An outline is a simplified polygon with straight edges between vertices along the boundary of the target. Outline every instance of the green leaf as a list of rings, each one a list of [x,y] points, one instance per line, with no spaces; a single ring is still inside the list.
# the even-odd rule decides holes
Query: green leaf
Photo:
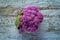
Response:
[[[19,14],[16,18],[15,23],[16,27],[18,28],[19,24],[19,20],[20,16]]]

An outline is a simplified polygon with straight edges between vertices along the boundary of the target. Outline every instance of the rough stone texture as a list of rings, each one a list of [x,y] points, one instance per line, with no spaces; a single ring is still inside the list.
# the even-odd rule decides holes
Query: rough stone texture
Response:
[[[10,6],[15,7],[22,7],[30,5],[33,5],[41,7],[53,6],[54,8],[57,4],[58,6],[56,7],[59,7],[60,3],[60,1],[58,0],[0,0],[0,7],[7,7],[5,6],[12,7]]]
[[[60,1],[58,0],[0,0],[0,7],[6,7],[4,8],[0,8],[0,40],[60,40],[60,10],[40,10],[43,15],[44,15],[44,19],[42,23],[39,25],[39,30],[38,28],[37,32],[33,33],[32,34],[28,33],[21,35],[23,34],[19,34],[18,30],[16,28],[15,23],[14,25],[15,18],[17,14],[17,13],[20,9],[21,11],[20,6],[21,8],[29,5],[34,5],[40,7],[49,7],[47,6],[52,7],[60,7]],[[9,14],[10,16],[8,16]],[[11,16],[11,15],[12,15],[13,16]],[[15,16],[14,17],[14,15],[15,15]]]

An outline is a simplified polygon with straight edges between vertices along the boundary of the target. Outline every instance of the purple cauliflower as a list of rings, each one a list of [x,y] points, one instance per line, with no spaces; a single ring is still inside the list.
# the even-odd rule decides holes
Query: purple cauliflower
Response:
[[[18,28],[19,32],[34,32],[38,29],[38,25],[42,22],[43,18],[43,16],[39,11],[38,7],[32,6],[27,7],[23,8],[22,12],[22,16],[19,20],[20,24]]]

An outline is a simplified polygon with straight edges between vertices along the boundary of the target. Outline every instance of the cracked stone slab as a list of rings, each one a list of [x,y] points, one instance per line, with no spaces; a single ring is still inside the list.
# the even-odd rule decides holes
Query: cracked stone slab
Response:
[[[24,40],[42,40],[40,39],[45,40],[52,40],[59,39],[60,38],[59,34],[60,36],[60,17],[57,16],[60,15],[60,10],[40,10],[43,15],[45,15],[47,16],[44,16],[44,20],[43,21],[39,26],[39,28],[36,33],[30,34],[26,33],[28,34],[22,34],[24,35],[19,34],[18,30],[17,30],[15,25],[14,22],[16,16],[13,17],[13,16],[8,17],[8,16],[0,16],[0,40],[21,40],[19,39]],[[11,9],[10,8],[6,9],[0,10],[0,15],[4,14],[5,15],[7,14],[12,15],[16,15],[17,13],[20,9]],[[48,17],[48,15],[49,15],[49,16]],[[51,18],[51,16],[52,16],[52,17]]]

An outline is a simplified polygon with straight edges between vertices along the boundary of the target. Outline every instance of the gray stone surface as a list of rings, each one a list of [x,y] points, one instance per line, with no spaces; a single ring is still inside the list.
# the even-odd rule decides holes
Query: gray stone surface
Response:
[[[46,10],[40,10],[43,15],[44,15],[44,19],[42,23],[39,25],[39,29],[34,33],[30,34],[32,33],[20,34],[19,34],[18,30],[16,28],[15,23],[14,25],[15,18],[17,14],[17,12],[21,10],[20,8],[21,6],[21,8],[26,6],[33,5],[40,7],[49,7],[47,6],[52,7],[60,7],[60,1],[58,0],[0,0],[0,40],[60,40],[60,10],[48,10],[50,9]],[[1,8],[1,7],[5,7],[6,8]],[[8,16],[9,14],[10,16]],[[11,15],[12,15],[13,16],[11,16]],[[14,15],[15,15],[15,16],[14,17]]]
[[[60,35],[60,18],[59,15],[60,15],[60,10],[40,10],[42,14],[44,15],[44,19],[43,22],[40,24],[39,29],[37,30],[38,31],[32,34],[27,33],[27,34],[23,34],[22,36],[21,34],[18,33],[18,30],[16,29],[16,26],[14,25],[14,21],[16,16],[13,17],[13,16],[7,17],[7,16],[0,16],[0,40],[40,40],[41,39],[41,40],[55,40],[55,39],[59,39],[60,38],[59,34]],[[16,15],[18,11],[18,9],[11,11],[12,9],[9,8],[8,9],[0,10],[1,13],[0,14],[2,15],[2,12],[4,15],[7,15],[9,13],[9,15],[13,14],[12,15]],[[47,15],[45,16],[45,15]],[[48,15],[50,15],[48,16]],[[8,9],[9,9],[9,10]],[[8,11],[7,10],[8,10]]]
[[[12,7],[24,7],[30,5],[34,5],[40,7],[49,7],[47,6],[56,7],[60,7],[60,1],[58,0],[0,0],[0,7],[7,7],[5,6]]]

